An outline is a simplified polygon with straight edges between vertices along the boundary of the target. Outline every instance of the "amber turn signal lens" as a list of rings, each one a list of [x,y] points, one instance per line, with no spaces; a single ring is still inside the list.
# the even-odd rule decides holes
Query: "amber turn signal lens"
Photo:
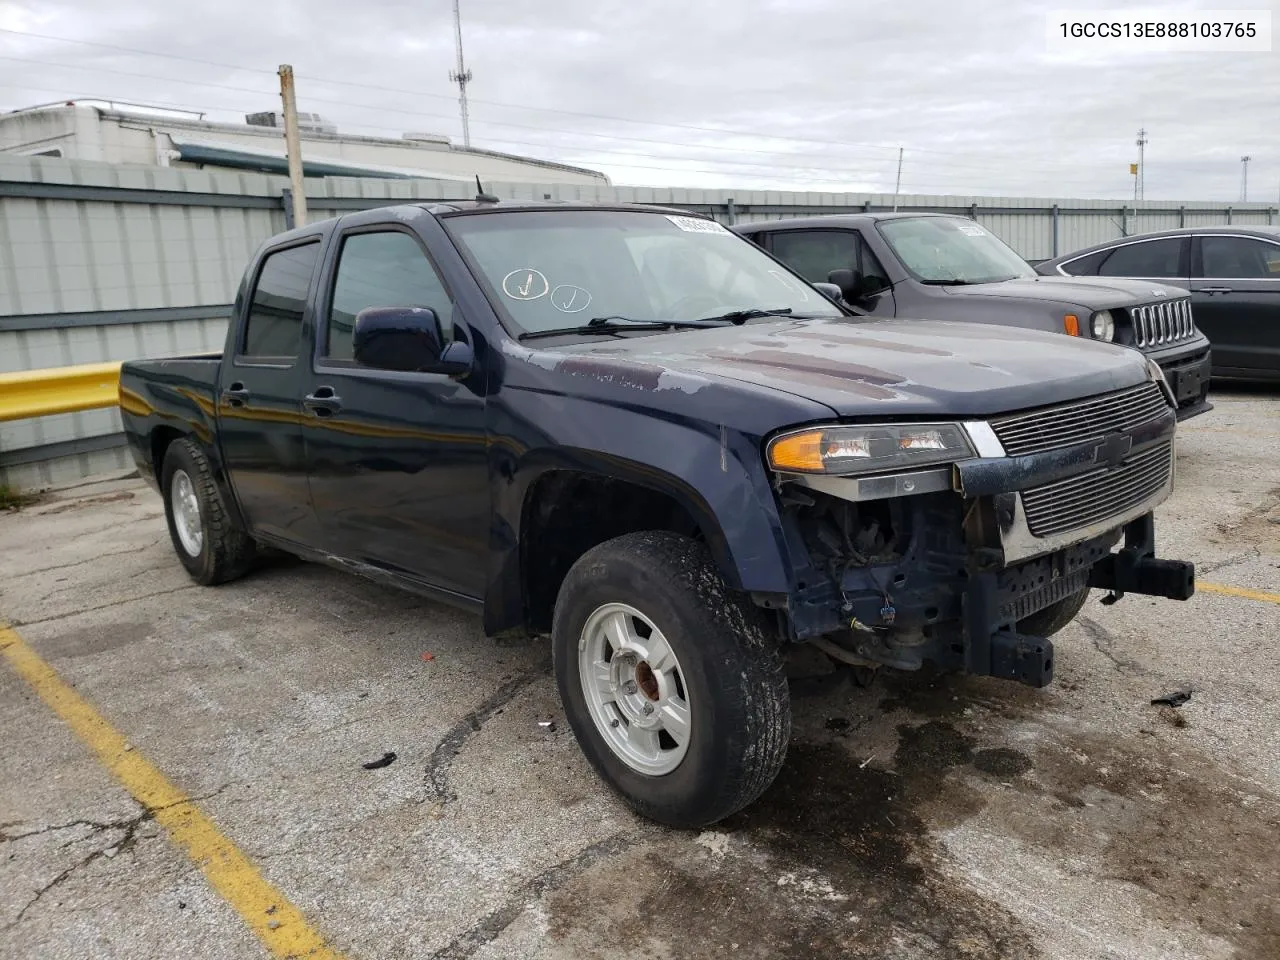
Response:
[[[822,456],[822,431],[816,430],[780,437],[769,445],[768,458],[772,467],[777,470],[807,473],[824,473],[824,464]]]
[[[1072,336],[1080,336],[1080,331],[1079,320],[1077,316],[1072,314],[1068,314],[1064,316],[1064,328],[1066,333]]]

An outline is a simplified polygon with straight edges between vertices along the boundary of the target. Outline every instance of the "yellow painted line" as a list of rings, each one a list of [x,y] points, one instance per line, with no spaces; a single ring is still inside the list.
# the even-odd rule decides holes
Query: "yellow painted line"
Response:
[[[235,910],[274,957],[342,960],[341,955],[326,945],[321,935],[310,925],[300,911],[264,879],[257,868],[184,793],[127,743],[126,738],[116,730],[15,632],[0,625],[0,651],[14,669],[97,756],[106,767],[201,869],[209,883]]]
[[[1213,583],[1198,582],[1195,590],[1206,592],[1239,597],[1264,602],[1280,604],[1280,593],[1274,593]]]

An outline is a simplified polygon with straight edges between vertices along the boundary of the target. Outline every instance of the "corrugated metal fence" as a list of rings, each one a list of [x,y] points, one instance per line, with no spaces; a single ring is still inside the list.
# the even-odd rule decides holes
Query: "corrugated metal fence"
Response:
[[[259,242],[286,228],[287,179],[253,174],[111,165],[53,159],[0,157],[0,372],[221,349],[227,314],[244,265]],[[899,210],[951,212],[974,217],[1029,259],[1041,259],[1123,235],[1180,226],[1280,223],[1274,205],[1147,202],[1134,206],[1102,201],[904,195],[896,201]],[[36,487],[128,467],[115,410],[105,410],[0,423],[0,482],[18,488]],[[491,183],[485,189],[502,198],[655,203],[707,212],[726,223],[893,208],[894,197],[885,195]],[[462,183],[336,179],[308,182],[308,206],[316,217],[407,201],[469,199],[473,192]]]

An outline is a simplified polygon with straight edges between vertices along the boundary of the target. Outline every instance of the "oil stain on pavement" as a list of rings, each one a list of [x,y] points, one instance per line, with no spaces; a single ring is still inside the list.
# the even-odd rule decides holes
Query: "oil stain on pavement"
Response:
[[[1019,717],[1037,731],[1010,744],[990,746],[992,723],[980,737],[963,731],[981,689],[958,697],[946,682],[921,686],[881,704],[882,713],[858,731],[893,723],[898,739],[891,766],[858,761],[840,723],[793,742],[785,769],[761,801],[706,834],[655,833],[547,892],[548,956],[609,957],[661,960],[712,956],[1012,960],[1042,956],[1044,930],[1031,912],[1007,908],[970,885],[942,837],[951,829],[981,817],[994,831],[1056,863],[1086,860],[1093,875],[1131,885],[1147,921],[1172,931],[1185,923],[1234,947],[1240,958],[1280,957],[1280,798],[1248,790],[1206,755],[1150,736],[1106,736],[1059,729],[1053,710],[1023,711],[1016,700],[982,712],[987,720]]]

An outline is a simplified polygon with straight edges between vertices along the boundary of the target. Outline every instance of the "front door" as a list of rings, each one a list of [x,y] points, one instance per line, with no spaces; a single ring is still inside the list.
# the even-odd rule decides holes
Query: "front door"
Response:
[[[304,433],[312,496],[328,549],[340,557],[407,575],[440,589],[474,598],[483,597],[487,563],[490,505],[485,442],[484,396],[471,387],[444,375],[376,370],[358,365],[353,359],[352,336],[356,314],[368,307],[431,307],[441,320],[447,340],[454,335],[454,306],[452,297],[415,234],[384,223],[347,229],[332,243],[326,275],[335,279],[320,301],[316,353],[306,388]]]
[[[319,237],[266,253],[259,264],[253,285],[241,307],[247,315],[234,348],[221,365],[216,399],[218,431],[222,454],[239,508],[252,532],[312,546],[318,532],[311,504],[299,411],[300,376],[306,364],[300,361],[309,290],[321,247]]]
[[[1213,373],[1221,375],[1273,377],[1280,373],[1280,244],[1255,237],[1221,234],[1207,234],[1196,237],[1197,249],[1193,255],[1192,293],[1194,321],[1211,341]]]

